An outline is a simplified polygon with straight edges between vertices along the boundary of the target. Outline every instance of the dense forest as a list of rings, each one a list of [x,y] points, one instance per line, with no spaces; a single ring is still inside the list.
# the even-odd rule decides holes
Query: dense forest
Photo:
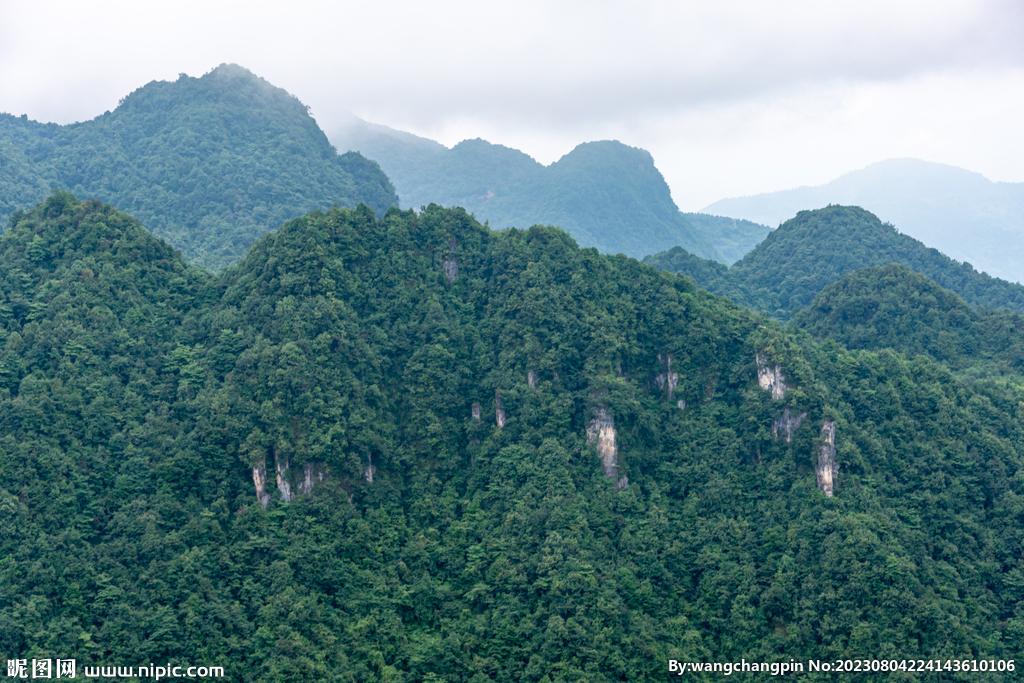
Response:
[[[678,247],[645,258],[644,262],[661,270],[690,276],[701,287],[779,320],[786,320],[796,311],[809,305],[817,294],[844,275],[860,269],[892,263],[901,264],[960,296],[970,305],[1024,311],[1024,286],[998,279],[977,271],[969,264],[958,262],[908,236],[901,234],[891,225],[881,223],[876,216],[858,207],[830,206],[823,209],[801,212],[772,232],[749,253],[728,269],[715,262],[702,259]]]
[[[51,187],[66,188],[81,196],[94,197],[131,212],[156,234],[169,240],[190,262],[215,270],[240,260],[256,239],[289,219],[336,203],[351,208],[365,202],[379,214],[399,202],[392,185],[376,164],[355,153],[338,155],[301,101],[237,65],[222,65],[199,79],[183,75],[175,82],[153,82],[128,95],[115,110],[88,121],[65,126],[44,124],[5,114],[0,115],[0,225],[15,211],[31,207],[47,195]]]
[[[791,319],[791,325],[804,329],[820,340],[833,339],[852,349],[894,349],[908,356],[923,354],[954,369],[977,371],[984,367],[1009,372],[1024,372],[1024,316],[1013,311],[970,306],[956,294],[939,286],[924,276],[898,264],[861,269],[845,276],[819,293],[808,307],[797,312]]]
[[[569,232],[578,244],[612,254],[621,253],[638,258],[679,245],[690,252],[710,259],[725,259],[716,245],[720,242],[731,255],[737,241],[746,244],[747,235],[735,235],[719,229],[698,227],[687,215],[679,212],[665,181],[649,152],[614,141],[584,143],[546,167],[521,151],[479,139],[466,140],[449,149],[433,141],[354,118],[331,134],[332,141],[341,150],[355,150],[379,163],[397,188],[403,207],[416,209],[431,204],[462,206],[492,228],[556,225]],[[747,224],[732,230],[743,234]],[[745,253],[759,238],[749,243]]]
[[[854,349],[779,324],[630,258],[580,248],[557,227],[491,231],[460,209],[388,210],[382,217],[366,206],[312,212],[259,239],[242,262],[214,276],[194,267],[125,212],[59,191],[28,212],[15,214],[0,244],[0,650],[25,658],[76,657],[82,662],[224,664],[230,681],[588,681],[665,680],[668,661],[778,661],[845,658],[1022,659],[1024,631],[1024,385],[1007,377],[965,378],[925,355]],[[897,674],[888,680],[1016,681],[1017,673]],[[775,310],[824,289],[812,273],[773,304]],[[800,266],[801,252],[780,252],[789,223],[770,235],[767,256]],[[848,282],[818,299],[821,321],[859,286]],[[953,318],[958,303],[935,294],[936,304],[907,307]],[[834,208],[831,235],[835,236],[854,211]],[[854,680],[849,674],[807,680]]]

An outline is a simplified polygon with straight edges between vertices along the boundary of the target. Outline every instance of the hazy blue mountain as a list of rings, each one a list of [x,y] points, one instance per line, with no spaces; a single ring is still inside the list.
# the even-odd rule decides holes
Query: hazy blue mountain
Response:
[[[673,202],[670,191],[649,152],[613,141],[588,142],[580,145],[553,164],[546,167],[520,151],[478,139],[464,141],[450,149],[433,141],[351,117],[330,135],[338,150],[354,150],[379,163],[396,187],[403,207],[417,208],[431,204],[462,206],[493,227],[528,227],[536,224],[557,225],[568,231],[581,246],[594,247],[605,253],[620,253],[640,257],[678,245],[707,258],[723,259],[706,235],[692,225]]]
[[[290,218],[338,203],[349,208],[365,202],[379,214],[398,202],[393,188],[378,166],[357,154],[338,155],[300,100],[237,65],[222,65],[198,79],[183,75],[174,82],[152,82],[128,95],[116,109],[89,121],[63,126],[44,124],[8,115],[0,115],[0,220],[43,199],[52,187],[66,187],[81,196],[98,198],[133,213],[155,234],[169,239],[190,261],[217,269],[241,259],[252,242]]]
[[[782,320],[788,319],[794,312],[810,304],[818,293],[847,274],[863,268],[898,263],[929,278],[973,305],[1024,312],[1024,286],[980,273],[968,264],[960,263],[883,223],[874,215],[859,207],[829,206],[822,209],[802,211],[773,231],[757,247],[728,269],[716,262],[697,257],[678,247],[646,258],[644,262],[659,269],[689,275],[700,286],[714,293],[732,298],[735,302]]]
[[[958,260],[968,262],[978,269],[1000,278],[1016,282],[1024,282],[1024,183],[992,182],[980,174],[952,166],[913,159],[890,159],[844,175],[824,185],[722,200],[703,208],[705,212],[723,214],[775,226],[802,210],[837,204],[862,206],[899,230]]]
[[[773,228],[746,220],[701,213],[683,213],[686,218],[712,245],[721,257],[720,261],[727,265],[731,265],[742,258],[764,240]]]

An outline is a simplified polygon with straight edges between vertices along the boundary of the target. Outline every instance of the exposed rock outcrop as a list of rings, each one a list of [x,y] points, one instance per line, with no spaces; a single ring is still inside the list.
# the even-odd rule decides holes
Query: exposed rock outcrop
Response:
[[[473,403],[471,409],[472,419],[475,421],[480,421],[481,417],[481,407],[479,403]]]
[[[328,478],[327,467],[322,463],[312,462],[304,463],[302,479],[296,484],[294,492],[289,477],[290,467],[287,458],[282,458],[275,449],[271,449],[274,455],[276,480],[276,484],[282,499],[285,503],[290,503],[297,494],[308,496],[312,494],[315,485],[322,482]],[[253,479],[257,497],[264,509],[268,506],[271,496],[267,489],[267,472],[265,462],[252,468]]]
[[[802,423],[808,414],[804,413],[794,417],[788,408],[783,411],[782,415],[773,422],[772,429],[772,435],[773,439],[783,438],[787,443],[791,442],[793,433]]]
[[[677,401],[677,405],[680,410],[685,410],[687,406],[687,404],[685,400],[681,399]]]
[[[830,419],[824,419],[820,436],[822,441],[818,456],[818,463],[815,469],[818,487],[829,497],[833,497],[834,487],[839,468],[836,458],[835,437],[836,433],[835,422]]]
[[[533,389],[537,389],[538,380],[537,373],[532,369],[527,372],[528,385]]]
[[[274,455],[278,489],[285,503],[290,503],[294,498],[294,494],[291,489],[291,486],[287,479],[288,472],[290,468],[287,458],[280,458],[275,448]]]
[[[773,368],[768,365],[767,356],[765,352],[760,352],[755,355],[758,374],[758,381],[761,388],[770,392],[773,400],[781,400],[787,387],[784,382],[785,378],[780,365],[776,364]]]
[[[500,429],[504,427],[506,420],[506,414],[502,404],[501,396],[499,390],[495,390],[496,426]]]
[[[296,487],[296,493],[307,496],[311,495],[315,485],[324,481],[327,477],[326,465],[320,463],[308,462],[303,465],[303,478],[298,483]]]
[[[666,397],[670,399],[673,397],[673,392],[678,385],[679,379],[678,373],[673,372],[671,367],[673,358],[671,354],[665,354],[665,356],[658,354],[658,360],[664,371],[657,376],[656,375],[655,380],[659,387],[666,391]]]
[[[596,412],[594,417],[586,428],[588,444],[595,444],[601,463],[603,471],[606,476],[619,482],[617,459],[616,431],[614,425],[614,421],[605,408],[600,408]],[[628,484],[628,480],[624,483]]]
[[[458,262],[454,257],[449,257],[443,261],[443,266],[449,285],[457,279],[459,271]]]
[[[265,463],[252,467],[252,474],[258,500],[265,509],[268,505],[270,500],[270,494],[266,492],[267,475]]]
[[[443,261],[443,267],[449,284],[451,284],[457,279],[459,272],[459,265],[454,253],[458,245],[456,240],[453,238],[449,240],[449,252],[447,256]]]
[[[364,476],[367,482],[371,484],[373,483],[377,468],[373,465],[372,460],[372,455],[368,455],[368,462],[367,466],[364,471]]]

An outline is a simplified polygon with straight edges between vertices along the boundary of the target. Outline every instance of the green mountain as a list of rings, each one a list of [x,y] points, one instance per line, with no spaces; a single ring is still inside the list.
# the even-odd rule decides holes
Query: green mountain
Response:
[[[1012,311],[971,307],[956,294],[937,285],[926,277],[897,263],[855,271],[823,289],[807,308],[801,309],[791,319],[791,325],[807,330],[818,340],[833,339],[852,349],[894,349],[908,356],[922,354],[957,369],[978,366],[981,361],[990,361],[1018,371],[1024,369],[1024,316]]]
[[[821,345],[634,260],[580,248],[555,227],[490,231],[459,209],[390,210],[380,219],[367,207],[310,213],[261,238],[242,262],[213,277],[193,268],[124,212],[60,192],[17,219],[0,241],[0,651],[13,658],[76,658],[80,673],[88,666],[225,666],[225,681],[581,681],[664,680],[669,661],[786,663],[814,659],[954,660],[1020,662],[1024,640],[1024,389],[1006,380],[968,383],[926,358]],[[1015,681],[1017,669],[980,675],[985,681]],[[907,673],[901,680],[934,680],[936,675]]]
[[[100,198],[136,215],[150,230],[172,242],[190,261],[216,270],[241,259],[254,241],[286,220],[335,203],[349,207],[365,202],[379,214],[398,202],[393,187],[377,165],[354,153],[339,156],[299,100],[236,65],[222,65],[199,79],[182,75],[176,82],[153,82],[128,95],[115,110],[86,122],[61,127],[0,114],[0,219],[5,224],[14,211],[32,206],[48,194],[50,186],[67,188],[79,195]]]
[[[378,162],[394,183],[405,207],[418,209],[431,203],[461,206],[492,227],[528,227],[536,224],[557,225],[568,231],[579,244],[607,252],[639,257],[678,245],[703,257],[721,259],[711,236],[695,228],[675,206],[668,187],[648,152],[613,141],[583,143],[554,163],[546,167],[520,151],[478,139],[464,141],[450,149],[430,140],[352,118],[330,137],[338,149],[353,149]]]
[[[757,224],[750,221],[701,213],[683,213],[684,217],[709,241],[721,257],[721,262],[728,266],[740,260],[766,238],[772,229],[766,225]]]
[[[661,270],[689,275],[702,287],[781,320],[788,319],[795,311],[808,305],[820,291],[846,274],[868,267],[896,263],[922,274],[961,297],[970,305],[1024,312],[1024,287],[977,272],[970,264],[960,263],[883,223],[874,215],[858,207],[830,206],[816,211],[802,211],[769,234],[767,238],[741,260],[728,269],[677,249],[644,258],[644,262]]]
[[[1012,282],[1024,282],[1024,183],[992,182],[980,174],[952,166],[913,159],[889,159],[846,174],[824,185],[738,198],[724,199],[705,207],[704,211],[742,218],[769,225],[777,225],[801,210],[833,204],[861,206],[894,225],[903,233],[934,247],[957,260],[970,262],[979,270]]]

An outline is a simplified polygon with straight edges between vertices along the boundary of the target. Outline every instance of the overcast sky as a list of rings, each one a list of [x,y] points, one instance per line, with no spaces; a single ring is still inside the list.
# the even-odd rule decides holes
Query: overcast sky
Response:
[[[0,0],[0,111],[63,124],[88,119],[116,106],[121,97],[152,80],[174,80],[180,72],[198,77],[223,62],[239,63],[306,102],[327,133],[346,109],[363,118],[452,144],[475,136],[519,149],[548,164],[586,140],[614,139],[650,150],[682,210],[696,210],[718,199],[821,183],[888,157],[914,157],[963,167],[1000,181],[1024,182],[1024,3],[1019,0],[921,0],[674,2],[479,2],[273,2],[61,2]]]

